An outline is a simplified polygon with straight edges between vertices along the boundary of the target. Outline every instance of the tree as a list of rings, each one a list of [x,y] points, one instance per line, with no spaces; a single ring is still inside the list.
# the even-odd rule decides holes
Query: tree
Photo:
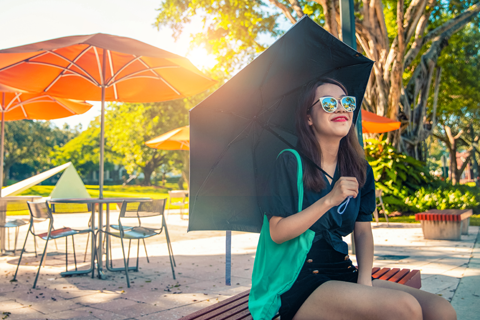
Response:
[[[64,145],[56,146],[51,154],[53,164],[57,166],[68,162],[72,162],[79,174],[85,178],[86,175],[91,172],[99,169],[100,137],[100,122],[98,116],[95,120],[91,121],[88,128],[69,141]],[[107,171],[113,169],[114,164],[120,163],[120,156],[112,151],[107,142],[105,150],[105,167]]]
[[[128,103],[122,104],[118,103],[110,104],[107,111],[106,118],[106,133],[107,143],[113,151],[121,155],[122,159],[121,162],[126,167],[127,172],[131,174],[139,169],[143,172],[144,176],[143,185],[150,185],[151,178],[156,169],[163,165],[167,165],[171,167],[181,167],[181,160],[177,152],[153,149],[145,145],[145,142],[168,131],[187,124],[188,122],[188,110],[186,107],[189,103],[187,99],[167,102],[142,104],[138,103]]]
[[[75,135],[77,134],[79,128],[70,129],[67,125],[62,130],[53,125],[48,121],[23,120],[19,121],[6,122],[5,127],[4,177],[3,181],[12,176],[17,179],[23,179],[29,176],[51,168],[51,164],[50,153],[55,146],[64,144]]]
[[[426,138],[432,133],[435,123],[428,130],[425,115],[436,107],[427,108],[427,101],[430,94],[430,88],[439,56],[453,34],[460,30],[480,13],[480,1],[474,4],[470,1],[411,0],[406,2],[402,0],[355,0],[357,46],[371,59],[376,61],[364,100],[366,109],[374,112],[379,115],[402,121],[403,125],[401,131],[390,134],[389,139],[394,142],[399,150],[404,151],[418,159],[424,159],[421,148]],[[204,26],[193,38],[195,45],[202,45],[211,53],[217,56],[217,64],[213,71],[231,74],[250,61],[267,47],[261,41],[267,36],[275,38],[285,31],[285,19],[292,24],[307,14],[335,36],[341,38],[339,0],[315,0],[311,1],[291,0],[248,1],[244,0],[199,0],[195,1],[181,0],[165,0],[160,5],[156,23],[157,27],[166,26],[174,30],[174,36],[180,36],[184,26],[194,19],[202,19]],[[478,19],[474,19],[478,28]]]
[[[442,80],[438,96],[439,105],[438,110],[438,119],[439,125],[434,132],[435,137],[444,142],[450,154],[450,164],[451,180],[453,184],[457,183],[467,164],[475,153],[479,153],[478,142],[480,135],[480,124],[472,119],[480,119],[480,82],[478,78],[478,70],[480,66],[480,29],[473,27],[468,27],[452,37],[449,45],[437,64],[442,68]],[[457,168],[456,154],[461,149],[467,152],[467,158],[461,167]]]

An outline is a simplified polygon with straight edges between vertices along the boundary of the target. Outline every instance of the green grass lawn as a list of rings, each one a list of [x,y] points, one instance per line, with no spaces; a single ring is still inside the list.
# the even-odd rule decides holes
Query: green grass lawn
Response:
[[[103,197],[118,197],[133,198],[140,197],[144,198],[161,199],[168,198],[167,202],[166,209],[179,209],[179,206],[170,205],[170,201],[168,191],[178,189],[178,185],[175,183],[167,183],[165,188],[157,187],[129,186],[123,186],[119,185],[111,186],[104,186]],[[54,189],[54,186],[34,186],[19,195],[36,195],[44,197],[48,197]],[[86,185],[86,188],[91,197],[99,197],[99,185]],[[72,212],[85,212],[84,205],[79,205],[76,207],[69,205],[69,208],[60,211],[65,213]],[[29,215],[28,210],[15,211],[11,211],[7,209],[7,215]],[[175,198],[171,201],[176,202],[182,200]],[[12,208],[12,210],[17,210],[20,208]],[[184,207],[188,210],[188,204]]]

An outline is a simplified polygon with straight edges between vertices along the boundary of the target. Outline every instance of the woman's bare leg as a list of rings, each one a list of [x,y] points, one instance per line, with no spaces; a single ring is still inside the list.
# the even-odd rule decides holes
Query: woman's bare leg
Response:
[[[384,288],[388,289],[401,291],[405,292],[414,296],[419,303],[422,309],[423,319],[426,320],[432,320],[436,319],[441,320],[453,320],[457,319],[455,310],[448,301],[443,298],[433,294],[417,289],[407,286],[382,280],[375,279],[377,280],[373,280],[373,284],[374,288]]]
[[[373,287],[352,283],[332,280],[323,284],[312,293],[303,304],[295,315],[294,320],[341,320],[345,319],[368,320],[382,320],[386,319],[393,320],[422,320],[422,310],[420,304],[414,296],[401,290],[393,290],[389,288],[377,287]]]

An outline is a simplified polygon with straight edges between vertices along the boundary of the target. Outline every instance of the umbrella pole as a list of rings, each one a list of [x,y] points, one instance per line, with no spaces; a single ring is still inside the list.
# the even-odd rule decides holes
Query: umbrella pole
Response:
[[[4,159],[4,123],[5,113],[3,109],[4,108],[5,100],[5,93],[2,93],[2,103],[0,107],[2,108],[1,113],[2,114],[1,118],[1,138],[0,145],[1,143],[0,152],[0,198],[2,197],[3,179]]]
[[[226,268],[225,283],[227,286],[231,286],[231,231],[229,230],[227,231],[226,232]]]
[[[103,49],[102,73],[101,97],[101,122],[100,145],[100,161],[99,166],[100,164],[99,171],[99,198],[102,199],[103,197],[104,172],[104,154],[105,132],[105,81],[106,53],[106,49]]]

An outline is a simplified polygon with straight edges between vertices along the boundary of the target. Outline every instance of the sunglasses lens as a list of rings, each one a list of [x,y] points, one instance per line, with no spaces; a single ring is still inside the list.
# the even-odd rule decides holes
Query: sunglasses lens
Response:
[[[343,97],[341,101],[342,105],[346,111],[351,112],[353,112],[356,108],[356,101],[355,97],[351,96],[345,96],[347,97]]]
[[[321,98],[321,103],[323,108],[327,113],[331,113],[335,111],[337,108],[337,101],[335,98],[331,98],[327,97],[328,98]]]

